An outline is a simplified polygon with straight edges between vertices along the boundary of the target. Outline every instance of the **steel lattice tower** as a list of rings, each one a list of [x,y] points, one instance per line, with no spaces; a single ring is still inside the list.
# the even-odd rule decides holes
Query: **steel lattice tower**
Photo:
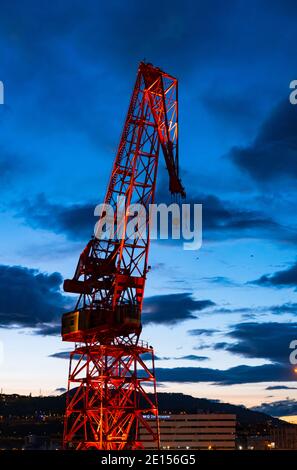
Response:
[[[101,212],[97,225],[97,231],[82,253],[73,279],[64,281],[64,291],[79,294],[75,310],[64,315],[62,321],[62,340],[76,342],[75,349],[71,352],[64,430],[64,448],[86,449],[90,448],[115,450],[143,448],[145,440],[152,447],[159,448],[158,412],[153,349],[139,339],[141,331],[141,314],[146,276],[148,271],[148,254],[150,238],[149,206],[154,202],[159,152],[161,147],[169,175],[169,190],[173,194],[185,195],[178,173],[178,119],[177,80],[150,64],[140,63],[136,80],[118,150],[113,167],[104,202],[112,207],[116,213],[119,197],[125,201],[125,207],[140,203],[145,211],[144,223],[138,226],[139,237],[132,236],[127,227],[133,215],[125,210],[121,219],[114,218],[115,232],[108,238],[96,237],[106,222],[106,211]],[[152,414],[156,418],[148,422],[144,417]],[[151,384],[149,395],[144,387]]]

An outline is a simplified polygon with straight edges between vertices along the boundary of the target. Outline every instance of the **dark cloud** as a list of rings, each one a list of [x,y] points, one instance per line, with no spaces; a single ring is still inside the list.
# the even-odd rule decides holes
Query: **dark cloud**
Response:
[[[270,310],[271,313],[279,315],[286,313],[292,314],[295,315],[297,314],[297,303],[291,302],[286,302],[288,303],[283,303],[285,304],[271,306],[269,310]]]
[[[251,383],[272,382],[277,382],[296,381],[296,375],[287,365],[279,364],[266,364],[268,365],[254,366],[250,366],[242,365],[224,370],[198,367],[159,368],[156,368],[156,378],[162,382],[210,382],[219,385],[227,385]]]
[[[62,393],[66,392],[67,389],[64,387],[59,387],[55,389],[55,392],[59,392]]]
[[[49,355],[49,357],[53,358],[64,359],[69,360],[70,358],[70,354],[72,351],[68,350],[70,351],[62,351]],[[82,357],[78,354],[74,354],[73,357],[73,359],[77,359],[77,360],[81,358]]]
[[[84,57],[92,62],[98,61],[98,53],[100,57],[100,62],[114,64],[118,61],[117,69],[123,70],[124,66],[135,58],[162,58],[168,63],[178,64],[179,67],[193,68],[193,54],[199,63],[218,57],[223,53],[243,60],[241,51],[235,49],[233,41],[240,29],[229,16],[236,6],[234,2],[223,6],[219,0],[213,0],[206,4],[197,4],[187,1],[182,4],[176,0],[160,2],[154,0],[148,4],[131,0],[123,4],[119,3],[116,8],[108,3],[100,5],[94,0],[87,0],[83,6],[80,2],[67,0],[56,7],[48,2],[44,11],[37,8],[35,0],[28,0],[25,5],[16,6],[10,3],[2,14],[1,31],[5,39],[10,38],[9,33],[13,30],[17,40],[8,42],[23,54],[25,58],[37,66],[39,57],[42,61],[40,67],[43,73],[47,70],[46,63],[59,63],[61,52],[57,45],[76,51],[77,58]],[[234,34],[226,35],[224,22],[233,26],[228,30]],[[165,58],[160,48],[170,43]],[[257,44],[254,38],[250,36],[247,44]],[[37,16],[43,27],[39,27],[34,20]],[[40,42],[34,40],[38,33]],[[112,41],[106,41],[112,33]],[[149,31],[149,35],[144,35],[143,31]],[[57,59],[53,55],[53,49],[57,54]],[[158,15],[154,14],[158,8]],[[217,41],[224,36],[224,40]]]
[[[154,356],[154,360],[156,361],[179,360],[184,360],[199,361],[203,361],[209,359],[208,357],[204,356],[193,355],[189,355],[178,357],[162,357],[155,355]],[[62,351],[60,352],[54,353],[49,356],[49,357],[62,359],[69,359],[71,351]],[[151,361],[152,355],[149,353],[145,353],[141,356],[143,360]]]
[[[70,350],[68,351],[62,351],[51,354],[49,357],[61,359],[69,359],[71,351]],[[145,353],[141,356],[143,360],[151,360],[152,356],[150,353]],[[155,361],[162,360],[167,360],[171,358],[167,357],[160,357],[156,355],[154,355],[154,359]]]
[[[220,307],[220,308],[214,310],[214,313],[219,314],[232,314],[236,313],[240,314],[244,314],[248,315],[253,313],[259,309],[258,307],[253,308],[249,307],[228,308],[224,307]],[[260,310],[262,311],[261,307]]]
[[[268,215],[259,210],[242,208],[240,205],[212,194],[206,194],[202,193],[192,194],[188,192],[187,195],[186,203],[191,205],[191,216],[190,226],[193,227],[193,204],[202,204],[202,212],[203,236],[204,240],[225,241],[231,239],[265,239],[278,241],[285,241],[289,243],[296,243],[296,234],[280,224],[270,215]],[[157,188],[156,200],[157,204],[162,203],[171,203],[167,188],[168,184],[164,175],[161,175],[161,181]],[[224,277],[216,277],[213,282],[219,282],[231,285],[232,281]],[[180,243],[180,240],[170,240],[170,243]],[[256,205],[254,200],[254,208]]]
[[[183,321],[198,318],[195,314],[197,312],[206,309],[215,305],[215,303],[210,300],[197,300],[193,299],[192,294],[187,292],[182,293],[153,296],[145,299],[142,318],[144,324],[153,323],[157,324],[174,325]]]
[[[131,66],[144,58],[164,66],[168,71],[172,68],[185,77],[195,66],[225,57],[246,61],[252,47],[252,37],[236,51],[234,47],[234,37],[241,33],[237,24],[229,18],[228,13],[234,14],[233,1],[228,8],[216,0],[204,5],[174,1],[161,3],[154,0],[148,4],[131,0],[122,4],[99,4],[94,0],[87,0],[83,5],[79,2],[66,0],[54,6],[47,2],[44,9],[37,8],[36,0],[28,0],[24,6],[19,1],[17,6],[12,2],[4,8],[0,20],[0,39],[3,43],[5,74],[16,90],[23,90],[25,82],[31,85],[26,89],[30,104],[34,102],[37,110],[32,105],[30,114],[36,122],[54,128],[71,129],[78,133],[88,134],[99,146],[102,141],[114,142],[115,112],[128,92],[127,83],[134,79],[135,71]],[[99,101],[92,98],[109,89],[118,100]],[[227,24],[231,22],[228,36],[222,17]],[[259,46],[256,41],[252,57]],[[167,51],[164,56],[164,46]],[[142,33],[149,30],[149,34]]]
[[[292,387],[281,385],[277,385],[279,386],[270,386],[266,387],[265,391],[266,390],[296,390],[297,388],[297,387]]]
[[[270,403],[262,403],[261,405],[251,408],[254,411],[260,412],[276,417],[295,415],[297,414],[297,401],[294,399],[284,399],[286,400],[277,401]]]
[[[148,361],[152,359],[152,355],[149,353],[143,353],[145,354],[141,354],[143,355],[141,356],[143,360],[148,360]],[[154,359],[155,361],[164,360],[168,360],[171,358],[169,357],[162,357],[155,355],[154,354]]]
[[[92,235],[96,220],[94,216],[95,203],[66,205],[49,202],[44,194],[39,194],[35,199],[22,201],[17,217],[24,219],[25,223],[33,228],[38,228],[45,229],[60,234],[64,234],[69,238],[74,240],[81,239],[86,240]],[[207,196],[203,195],[195,198],[195,202],[203,203],[203,224],[204,230],[208,232],[210,237],[219,238],[224,237],[224,233],[229,232],[236,236],[236,232],[240,230],[241,236],[246,236],[246,230],[251,230],[254,234],[254,236],[259,235],[258,230],[263,229],[276,228],[277,224],[273,220],[255,212],[231,208],[217,197],[210,195]],[[169,202],[167,195],[162,199]],[[188,203],[194,203],[194,200],[189,200]]]
[[[203,222],[204,238],[217,241],[238,238],[260,238],[278,240],[284,240],[290,242],[296,241],[296,236],[277,223],[270,217],[256,211],[250,211],[237,208],[213,195],[199,195],[195,197],[186,199],[189,204],[199,203],[203,205]],[[95,224],[97,219],[94,215],[95,203],[75,204],[51,203],[43,193],[32,199],[23,200],[18,206],[16,217],[21,218],[26,224],[35,229],[44,229],[59,234],[64,234],[69,240],[88,240],[93,233]],[[209,280],[224,285],[237,285],[234,281],[222,276],[218,276]],[[167,192],[163,191],[165,185],[161,184],[162,191],[158,193],[158,201],[170,204]],[[179,244],[185,240],[172,240],[169,232],[169,240],[162,240],[162,243]],[[158,239],[160,235],[158,230]]]
[[[215,349],[223,349],[232,353],[251,358],[258,358],[265,359],[285,365],[290,369],[289,356],[291,351],[289,348],[291,341],[297,338],[297,323],[292,322],[288,323],[269,322],[265,323],[248,322],[237,324],[227,335],[228,337],[236,340],[235,343],[222,342],[215,345]]]
[[[165,361],[170,360],[181,360],[200,361],[204,361],[210,359],[206,356],[201,356],[193,354],[188,354],[190,355],[178,356],[174,357],[162,356],[154,356],[154,359],[158,361],[161,360]],[[151,360],[151,355],[148,353],[141,356],[145,359]]]
[[[28,0],[25,5],[12,3],[6,5],[1,18],[1,34],[24,55],[26,59],[30,58],[34,65],[38,65],[38,58],[43,50],[45,56],[42,63],[42,72],[46,71],[45,66],[47,59],[53,61],[52,50],[57,50],[59,60],[61,52],[56,45],[71,43],[79,56],[84,56],[93,61],[98,60],[98,52],[102,62],[118,62],[121,69],[135,57],[162,57],[167,62],[193,68],[193,56],[196,64],[224,58],[229,61],[234,59],[245,64],[258,53],[260,57],[265,56],[264,52],[271,53],[271,44],[274,40],[275,25],[294,29],[293,17],[291,23],[284,7],[279,5],[270,15],[266,4],[258,6],[256,19],[254,12],[244,7],[240,2],[234,1],[224,5],[218,0],[212,0],[206,3],[194,3],[187,0],[181,4],[178,0],[165,1],[161,3],[154,0],[148,4],[131,0],[114,8],[113,4],[99,4],[94,0],[87,0],[82,6],[81,2],[66,0],[58,5],[53,5],[48,2],[44,11],[37,7],[36,0]],[[241,21],[234,22],[234,20],[245,16],[245,26],[250,24],[250,20],[258,20],[262,26],[261,35],[257,34],[257,29],[253,23],[253,36],[248,29],[243,29]],[[287,44],[288,38],[281,35],[278,44]],[[170,44],[165,57],[161,47]],[[16,34],[12,39],[8,34],[12,31]],[[34,40],[38,32],[40,43]],[[150,32],[149,36],[142,34],[146,30]],[[112,32],[112,41],[106,41]],[[38,16],[40,24],[33,20]],[[51,43],[55,33],[55,41]],[[158,15],[154,14],[158,8]]]
[[[50,355],[49,356],[49,357],[54,358],[65,359],[69,359],[70,355],[70,351],[71,353],[70,349],[69,351],[62,351],[54,353]]]
[[[48,274],[19,266],[7,266],[1,265],[0,270],[0,327],[23,326],[34,328],[34,333],[40,335],[60,335],[60,316],[73,305],[73,299],[62,294],[61,290],[62,278],[59,273]],[[189,292],[180,294],[170,294],[150,297],[146,299],[143,314],[143,322],[173,325],[189,319],[196,318],[195,312],[211,307],[216,304],[209,300],[194,300]]]
[[[267,364],[259,366],[250,366],[242,365],[223,370],[199,367],[156,368],[156,372],[157,380],[163,382],[191,382],[195,383],[204,382],[210,382],[219,385],[228,385],[250,383],[273,382],[287,382],[296,380],[296,375],[292,369],[288,364],[276,363],[272,364]],[[189,360],[198,361],[208,359],[204,356],[188,355],[177,357],[156,357],[156,361],[163,360]],[[280,359],[280,354],[272,354],[259,352],[255,349],[253,355],[251,356],[251,351],[244,348],[247,357],[268,357],[272,359]],[[69,359],[69,355],[70,351],[63,351],[52,354],[50,357],[56,358]],[[276,386],[267,389],[279,389],[284,386]],[[204,334],[202,330],[197,330],[198,334]],[[151,356],[149,355],[143,358],[149,360]],[[288,343],[286,343],[286,353],[288,350]],[[255,331],[250,331],[251,336]],[[282,331],[281,327],[278,331]],[[266,349],[266,345],[262,348]],[[292,324],[286,326],[290,327]]]
[[[0,327],[10,327],[14,326],[36,328],[45,334],[46,330],[51,331],[57,327],[53,325],[60,320],[61,314],[65,312],[66,308],[69,304],[69,298],[63,295],[60,290],[62,282],[62,276],[58,272],[50,274],[20,266],[12,266],[0,265]]]
[[[207,360],[210,358],[206,356],[200,356],[193,354],[189,354],[191,355],[187,355],[179,357],[175,357],[172,359],[179,360],[183,360],[198,361],[202,361]]]
[[[20,204],[20,208],[17,216],[23,219],[25,223],[35,229],[43,229],[51,231],[55,233],[66,235],[68,239],[77,240],[88,240],[93,233],[96,220],[94,214],[95,204],[80,204],[66,205],[51,203],[48,201],[44,194],[39,194],[33,201],[25,200]]]
[[[34,334],[42,336],[57,336],[61,335],[61,320],[59,320],[59,322],[51,324],[38,324],[34,331]]]
[[[297,111],[296,107],[291,105],[288,98],[287,98],[275,108],[263,123],[253,143],[247,147],[234,147],[230,153],[230,158],[242,169],[248,172],[251,176],[257,180],[262,181],[278,179],[284,177],[296,179],[297,175],[297,135],[296,131],[297,125]]]
[[[246,236],[245,230],[250,230],[252,234],[256,235],[260,229],[270,229],[275,228],[279,225],[270,217],[268,217],[258,211],[242,209],[237,207],[229,201],[224,200],[215,195],[207,194],[199,194],[195,195],[188,195],[186,202],[190,204],[201,203],[203,207],[203,230],[207,232],[208,236],[225,237],[228,232],[242,236]],[[165,196],[163,200],[167,200]]]
[[[188,333],[193,336],[200,336],[204,335],[207,336],[211,336],[216,333],[220,331],[216,329],[191,329],[193,330],[189,330]]]
[[[233,233],[235,235],[241,233],[241,236],[246,236],[245,230],[249,230],[251,235],[249,236],[260,236],[260,229],[265,230],[275,228],[279,225],[270,217],[268,217],[256,211],[240,209],[233,206],[228,202],[224,201],[213,195],[196,196],[195,198],[196,202],[200,201],[203,205],[203,224],[204,230],[214,232],[215,230],[219,236],[220,231],[222,236],[227,232]]]
[[[297,288],[297,262],[296,262],[286,269],[278,271],[272,274],[262,276],[258,279],[251,283],[262,286],[274,287],[278,288],[289,287],[293,287]]]
[[[291,302],[285,302],[287,303],[277,305],[245,307],[231,308],[222,307],[214,309],[211,313],[218,314],[242,314],[243,318],[252,318],[256,316],[256,315],[270,313],[277,315],[281,315],[286,313],[290,314],[295,315],[297,314],[297,303]]]
[[[233,280],[227,277],[223,276],[213,276],[211,277],[202,277],[201,280],[204,281],[215,284],[218,284],[227,287],[234,287],[239,286],[239,284]]]

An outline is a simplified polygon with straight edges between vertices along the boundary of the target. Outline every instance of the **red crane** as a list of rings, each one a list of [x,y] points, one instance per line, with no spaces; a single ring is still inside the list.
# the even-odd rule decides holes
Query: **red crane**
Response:
[[[90,448],[112,450],[143,448],[145,446],[159,448],[158,413],[153,349],[139,339],[141,331],[141,315],[145,282],[148,269],[148,256],[150,237],[149,205],[154,203],[159,152],[161,146],[169,176],[169,190],[174,195],[186,196],[178,172],[178,80],[150,64],[141,62],[139,68],[127,115],[104,202],[116,211],[120,196],[128,208],[132,204],[141,204],[145,211],[144,223],[137,227],[138,235],[132,237],[126,226],[133,215],[125,210],[121,219],[114,218],[115,229],[113,235],[107,238],[93,236],[80,256],[76,271],[73,279],[64,281],[64,291],[79,294],[74,312],[64,314],[62,320],[62,340],[77,343],[70,356],[67,400],[64,427],[64,448],[86,449]],[[105,210],[99,216],[97,228],[104,226]],[[146,420],[147,415],[154,415],[155,419]],[[145,385],[151,385],[149,395],[146,390]]]

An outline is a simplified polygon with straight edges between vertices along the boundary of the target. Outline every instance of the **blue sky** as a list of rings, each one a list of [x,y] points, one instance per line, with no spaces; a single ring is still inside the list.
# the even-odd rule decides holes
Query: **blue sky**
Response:
[[[276,402],[272,413],[287,406],[296,413],[294,379],[289,362],[289,342],[297,338],[296,191],[297,165],[297,107],[289,103],[289,83],[297,77],[295,56],[297,7],[294,1],[265,1],[153,2],[143,5],[135,1],[90,1],[38,2],[2,1],[0,21],[1,75],[5,91],[5,104],[0,107],[0,207],[1,211],[0,254],[0,336],[5,354],[0,368],[1,386],[5,392],[50,393],[66,384],[68,361],[53,356],[70,348],[57,335],[60,313],[72,308],[74,300],[61,292],[62,279],[73,275],[78,257],[92,232],[94,205],[102,201],[125,116],[139,61],[146,59],[179,79],[180,147],[181,173],[189,201],[203,204],[203,246],[199,252],[184,252],[180,246],[157,240],[151,244],[150,263],[153,267],[147,280],[143,337],[154,345],[158,358],[157,371],[162,390],[176,391],[253,406]],[[163,184],[166,177],[162,160],[157,191],[160,199],[165,198]]]

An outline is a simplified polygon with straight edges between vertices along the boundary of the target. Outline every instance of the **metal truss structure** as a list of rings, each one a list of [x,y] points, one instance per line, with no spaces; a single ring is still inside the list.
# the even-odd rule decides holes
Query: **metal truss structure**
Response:
[[[161,147],[169,177],[169,189],[172,195],[185,195],[178,173],[178,105],[177,80],[150,64],[140,63],[133,93],[107,190],[104,203],[106,208],[99,216],[94,237],[90,240],[80,257],[74,278],[64,281],[64,291],[79,294],[75,310],[63,316],[62,327],[63,340],[79,343],[71,354],[68,396],[65,417],[64,448],[86,449],[90,448],[115,450],[142,448],[142,443],[139,439],[140,426],[146,430],[145,435],[159,447],[158,416],[154,367],[153,350],[140,341],[141,325],[141,315],[145,282],[148,269],[148,255],[150,239],[150,228],[149,206],[154,202],[159,154]],[[119,210],[119,200],[123,207],[122,217],[113,217],[114,231],[107,237],[99,236],[105,226],[108,208],[113,208],[116,215]],[[129,223],[136,215],[125,207],[142,208],[144,216],[140,219],[137,228],[137,236],[129,230]],[[153,415],[157,418],[149,423],[144,419],[146,414]],[[146,384],[151,384],[151,395],[147,393]],[[151,358],[151,369],[147,365],[147,357]]]

